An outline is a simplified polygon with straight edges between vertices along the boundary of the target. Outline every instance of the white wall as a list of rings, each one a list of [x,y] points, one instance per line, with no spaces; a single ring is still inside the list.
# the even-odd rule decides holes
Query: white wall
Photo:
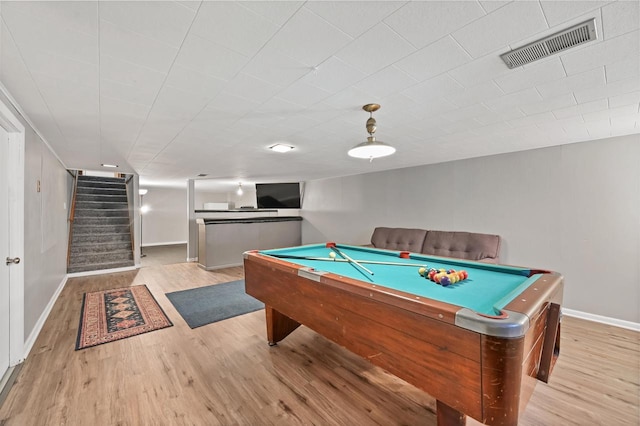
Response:
[[[640,323],[640,135],[634,135],[522,152],[346,177],[307,182],[303,207],[303,244],[328,241],[359,244],[368,243],[375,226],[410,227],[500,234],[503,239],[501,262],[559,271],[565,276],[565,308]]]
[[[182,243],[186,243],[188,236],[188,222],[186,206],[187,202],[187,193],[186,188],[171,188],[149,187],[147,194],[143,196],[142,201],[143,205],[149,207],[149,211],[143,215],[142,226],[142,237],[141,241],[143,246]]]
[[[239,208],[242,206],[249,206],[256,207],[256,194],[254,188],[243,188],[243,195],[239,196],[234,192],[215,192],[198,189],[196,180],[195,203],[195,210],[203,210],[203,203],[213,202],[232,203],[234,208]]]
[[[63,166],[6,97],[0,93],[0,98],[20,120],[25,127],[24,239],[24,325],[24,336],[28,341],[52,298],[66,276],[66,262],[68,238],[68,215],[71,177]],[[38,181],[40,181],[40,192],[38,192]]]

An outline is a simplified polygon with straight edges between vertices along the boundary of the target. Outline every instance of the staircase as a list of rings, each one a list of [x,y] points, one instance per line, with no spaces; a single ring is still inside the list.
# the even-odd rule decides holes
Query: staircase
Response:
[[[71,237],[67,272],[72,273],[134,266],[131,236],[131,230],[126,186],[124,178],[116,178],[79,175],[75,196],[75,207],[71,229]]]

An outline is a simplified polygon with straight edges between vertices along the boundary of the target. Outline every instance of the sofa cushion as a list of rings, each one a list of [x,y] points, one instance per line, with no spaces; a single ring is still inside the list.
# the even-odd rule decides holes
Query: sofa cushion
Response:
[[[499,263],[500,236],[496,235],[462,232],[436,231],[428,230],[421,252],[425,254],[493,263]]]
[[[376,227],[371,238],[371,242],[374,247],[378,248],[394,250],[409,251],[419,253],[422,249],[427,231],[422,229]]]

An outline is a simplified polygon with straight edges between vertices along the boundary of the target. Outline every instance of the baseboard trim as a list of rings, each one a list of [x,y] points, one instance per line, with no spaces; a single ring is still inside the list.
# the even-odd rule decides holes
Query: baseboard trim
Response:
[[[186,244],[189,242],[185,241],[174,241],[172,242],[162,242],[154,243],[142,244],[142,247],[165,246],[163,245],[173,245]]]
[[[605,324],[622,328],[629,329],[635,331],[640,331],[640,323],[637,323],[629,321],[598,315],[570,309],[562,308],[562,311],[564,315],[587,320]]]
[[[187,262],[196,262],[198,261],[198,257],[193,257],[195,258],[187,258]]]
[[[24,357],[20,362],[24,361],[29,354],[42,328],[61,292],[66,284],[68,279],[68,275],[65,275],[40,316],[34,327],[32,331],[26,340],[24,346]]]
[[[81,272],[67,274],[68,279],[69,278],[82,277],[87,276],[107,274],[112,273],[130,271],[135,270],[140,268],[135,266],[131,266],[129,267],[115,268]]]

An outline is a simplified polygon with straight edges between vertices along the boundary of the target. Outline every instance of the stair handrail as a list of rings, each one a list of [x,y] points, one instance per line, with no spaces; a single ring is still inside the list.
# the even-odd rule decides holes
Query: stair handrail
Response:
[[[69,221],[69,238],[68,242],[67,263],[68,268],[70,264],[71,248],[73,235],[73,227],[75,215],[75,211],[77,192],[78,179],[79,173],[76,173],[74,177],[74,182],[73,187]]]

